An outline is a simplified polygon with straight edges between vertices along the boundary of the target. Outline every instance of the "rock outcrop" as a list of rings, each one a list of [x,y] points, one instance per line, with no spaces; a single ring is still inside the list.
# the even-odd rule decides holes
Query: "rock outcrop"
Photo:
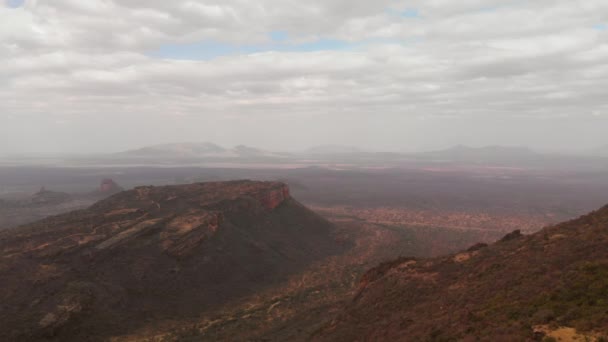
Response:
[[[100,184],[99,188],[99,192],[105,194],[111,194],[123,191],[123,188],[121,187],[111,179],[103,179]]]

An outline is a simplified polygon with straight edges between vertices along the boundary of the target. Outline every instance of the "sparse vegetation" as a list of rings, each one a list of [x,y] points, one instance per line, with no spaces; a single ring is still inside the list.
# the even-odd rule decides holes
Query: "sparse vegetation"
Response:
[[[443,338],[492,340],[492,336],[500,336],[503,340],[532,341],[535,327],[544,326],[544,339],[549,341],[556,336],[576,336],[581,340],[599,341],[608,331],[608,251],[604,246],[608,236],[608,207],[581,218],[546,229],[530,236],[522,236],[517,233],[508,234],[501,242],[475,250],[476,255],[467,259],[448,257],[419,261],[404,269],[402,260],[384,264],[369,272],[378,276],[362,280],[367,284],[352,306],[318,333],[317,338],[323,340],[348,340],[355,336],[380,336],[389,340],[406,333],[410,340],[436,340]]]

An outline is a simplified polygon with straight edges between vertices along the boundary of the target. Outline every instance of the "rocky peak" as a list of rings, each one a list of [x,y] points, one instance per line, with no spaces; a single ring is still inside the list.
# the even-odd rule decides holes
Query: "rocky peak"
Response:
[[[101,193],[108,194],[116,193],[124,190],[123,189],[122,187],[121,187],[111,179],[103,179],[100,184],[99,188],[99,192]]]

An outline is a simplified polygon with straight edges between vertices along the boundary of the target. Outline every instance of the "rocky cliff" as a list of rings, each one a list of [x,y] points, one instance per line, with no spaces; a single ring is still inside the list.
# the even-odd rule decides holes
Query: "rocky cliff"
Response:
[[[290,196],[288,187],[282,183],[241,181],[159,187],[141,187],[119,193],[86,209],[50,218],[0,234],[0,277],[3,281],[0,291],[0,340],[90,340],[102,340],[165,320],[196,317],[206,311],[280,281],[317,259],[338,252],[344,248],[334,241],[332,225],[301,205]]]

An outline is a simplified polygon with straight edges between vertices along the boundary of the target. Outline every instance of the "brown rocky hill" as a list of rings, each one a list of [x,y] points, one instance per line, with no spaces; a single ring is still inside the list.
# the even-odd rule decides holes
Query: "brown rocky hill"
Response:
[[[246,296],[278,282],[316,260],[345,249],[332,237],[333,225],[291,199],[288,188],[284,183],[241,181],[159,187],[140,187],[114,195],[86,209],[45,219],[35,223],[0,233],[0,341],[50,340],[65,341],[103,340],[163,321],[191,318],[241,296]]]
[[[491,246],[480,244],[462,253],[434,259],[401,258],[381,265],[369,271],[362,277],[358,292],[350,303],[332,320],[315,333],[314,339],[321,341],[554,341],[607,341],[608,329],[608,206],[581,218],[551,227],[529,236],[514,232]]]

